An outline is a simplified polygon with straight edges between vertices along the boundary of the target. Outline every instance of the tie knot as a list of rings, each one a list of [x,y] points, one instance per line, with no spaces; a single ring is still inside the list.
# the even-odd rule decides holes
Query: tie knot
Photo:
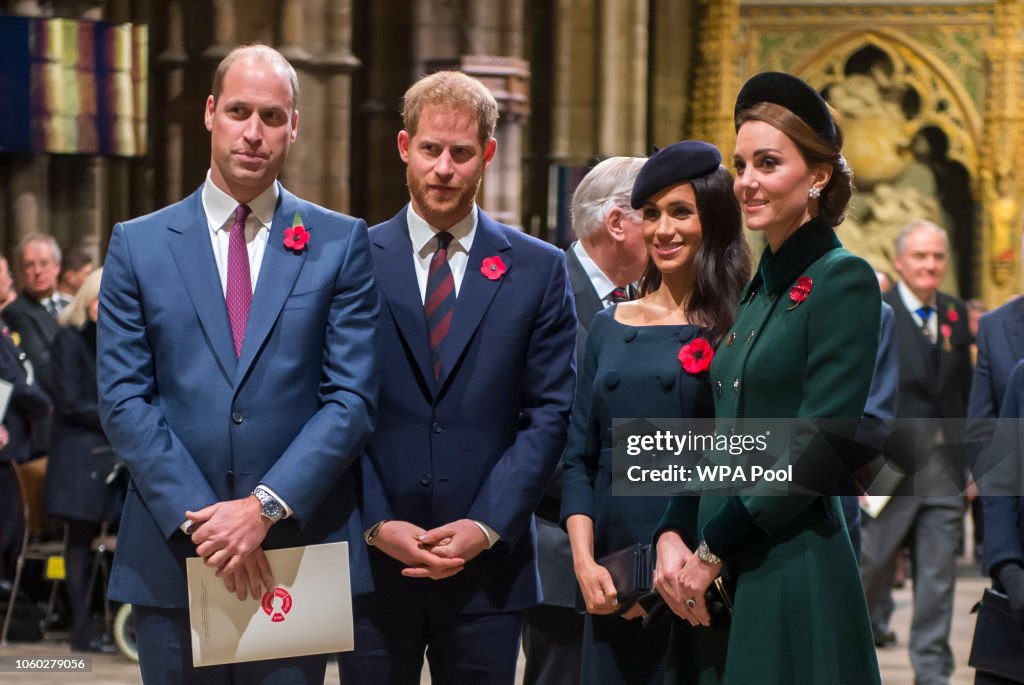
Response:
[[[446,231],[442,231],[436,234],[437,242],[437,250],[447,250],[453,238],[452,234]]]
[[[612,303],[619,303],[627,301],[630,299],[627,290],[623,288],[615,288],[610,294],[607,299]]]
[[[247,204],[239,204],[234,211],[234,223],[231,230],[238,228],[244,228],[247,218],[252,210]]]

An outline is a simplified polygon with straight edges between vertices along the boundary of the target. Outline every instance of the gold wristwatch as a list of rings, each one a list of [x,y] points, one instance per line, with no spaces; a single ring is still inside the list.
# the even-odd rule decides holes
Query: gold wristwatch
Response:
[[[368,546],[374,546],[375,539],[378,535],[381,528],[388,520],[384,519],[376,523],[364,533],[364,540]]]

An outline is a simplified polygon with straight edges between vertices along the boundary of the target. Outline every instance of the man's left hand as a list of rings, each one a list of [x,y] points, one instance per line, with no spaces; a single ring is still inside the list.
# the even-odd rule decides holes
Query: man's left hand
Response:
[[[262,509],[259,501],[253,496],[240,499],[220,502],[205,507],[197,512],[186,512],[186,518],[193,523],[191,537],[197,548],[197,554],[203,558],[206,565],[234,575],[240,568],[244,558],[261,545],[271,524],[269,520],[261,515]]]
[[[425,532],[418,537],[420,544],[439,557],[446,558],[460,558],[468,562],[490,547],[489,542],[481,527],[469,519],[461,519]]]

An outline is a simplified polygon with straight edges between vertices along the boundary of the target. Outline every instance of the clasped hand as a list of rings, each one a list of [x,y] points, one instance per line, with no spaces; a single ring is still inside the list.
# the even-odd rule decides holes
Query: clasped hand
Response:
[[[196,512],[186,511],[186,518],[192,524],[189,533],[197,552],[207,566],[218,569],[216,575],[222,579],[229,592],[234,592],[240,600],[244,600],[249,592],[254,599],[262,596],[261,585],[268,591],[274,590],[275,583],[267,560],[261,545],[271,524],[269,520],[262,516],[260,502],[252,496],[246,498],[215,503]]]
[[[686,545],[677,532],[669,530],[659,536],[657,544],[657,559],[654,577],[655,588],[673,612],[692,625],[710,626],[711,622],[710,614],[706,605],[705,594],[708,588],[721,571],[721,566],[702,562]],[[688,601],[692,601],[692,607]]]
[[[466,564],[488,548],[488,539],[478,525],[469,519],[461,519],[428,531],[407,521],[389,520],[380,527],[374,545],[387,555],[406,565],[401,575],[416,578],[428,578],[436,580],[452,576],[463,570]]]

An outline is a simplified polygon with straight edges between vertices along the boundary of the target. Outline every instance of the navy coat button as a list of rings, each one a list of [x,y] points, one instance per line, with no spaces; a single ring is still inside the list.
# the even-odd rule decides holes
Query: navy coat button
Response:
[[[242,423],[244,418],[241,412],[234,411],[231,416],[232,421],[237,425]]]

